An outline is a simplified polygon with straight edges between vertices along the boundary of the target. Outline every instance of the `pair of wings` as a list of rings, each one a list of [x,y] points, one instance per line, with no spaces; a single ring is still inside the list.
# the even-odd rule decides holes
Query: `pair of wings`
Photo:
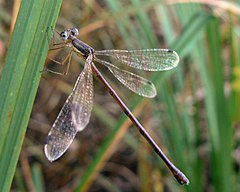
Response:
[[[152,82],[126,70],[123,70],[108,62],[95,57],[98,56],[109,56],[114,58],[120,62],[134,68],[151,71],[160,71],[169,70],[177,66],[179,59],[178,54],[174,51],[167,49],[147,49],[145,50],[134,50],[130,51],[126,50],[112,50],[94,51],[94,57],[91,53],[87,58],[84,67],[76,82],[73,90],[66,101],[52,127],[48,135],[46,143],[44,147],[45,154],[49,161],[54,161],[64,154],[72,142],[78,132],[83,130],[89,122],[93,105],[93,99],[94,95],[93,86],[93,81],[91,64],[93,60],[107,67],[116,78],[129,89],[142,96],[151,98],[156,95],[156,89]]]

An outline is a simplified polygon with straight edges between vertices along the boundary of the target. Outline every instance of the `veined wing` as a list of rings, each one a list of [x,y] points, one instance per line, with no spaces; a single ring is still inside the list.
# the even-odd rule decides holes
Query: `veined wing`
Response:
[[[111,72],[121,83],[134,92],[142,96],[151,98],[156,96],[156,89],[153,83],[150,81],[142,77],[128,71],[120,69],[112,64],[108,62],[102,60],[95,57],[94,60],[106,66]]]
[[[86,61],[85,66],[83,70],[79,76],[72,92],[66,101],[60,112],[51,129],[48,135],[46,143],[44,147],[45,154],[49,161],[53,161],[61,157],[68,148],[72,142],[76,135],[78,131],[80,131],[84,129],[88,123],[90,119],[93,103],[93,84],[91,66],[90,64],[92,60],[92,56],[89,56]]]
[[[175,51],[167,49],[146,49],[144,50],[109,50],[95,51],[95,55],[110,56],[116,59],[120,62],[130,66],[131,67],[143,70],[152,71],[160,71],[169,70],[177,66],[179,62],[179,57],[177,53]]]
[[[74,88],[73,100],[72,102],[73,108],[72,117],[73,123],[76,127],[78,131],[82,131],[85,127],[89,122],[93,105],[93,93],[94,95],[93,88],[93,80],[92,73],[91,64],[93,57],[91,53],[86,60],[85,64],[84,69],[80,75]]]

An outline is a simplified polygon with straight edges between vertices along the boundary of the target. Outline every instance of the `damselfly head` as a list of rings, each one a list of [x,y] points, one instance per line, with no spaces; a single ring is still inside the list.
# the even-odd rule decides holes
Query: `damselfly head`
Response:
[[[78,36],[78,29],[76,28],[71,28],[69,29],[64,31],[60,33],[60,37],[61,37],[63,41],[65,41],[70,38],[70,39],[74,37]]]
[[[64,42],[65,41],[68,39],[69,35],[68,31],[64,31],[60,33],[60,36]]]
[[[69,30],[71,34],[71,35],[76,36],[78,36],[78,29],[76,28],[70,28]]]

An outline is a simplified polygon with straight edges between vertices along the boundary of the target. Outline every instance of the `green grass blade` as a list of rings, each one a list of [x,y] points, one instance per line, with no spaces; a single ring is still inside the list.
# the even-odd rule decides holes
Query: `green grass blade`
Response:
[[[32,166],[32,176],[34,184],[35,191],[38,192],[43,192],[45,191],[44,187],[43,176],[42,174],[41,165],[36,163]]]
[[[1,156],[0,161],[0,191],[9,191],[12,181],[22,144],[33,104],[40,79],[41,73],[48,49],[48,41],[47,34],[51,28],[55,24],[60,7],[62,1],[53,1],[49,0],[41,1],[27,1],[23,0],[19,12],[7,55],[5,64],[0,83],[0,130],[1,134],[0,147],[0,152]]]
[[[213,167],[217,170],[215,171],[213,176],[213,180],[215,183],[216,192],[222,190],[227,192],[233,191],[232,186],[231,176],[232,168],[232,157],[231,157],[233,142],[233,135],[232,137],[233,130],[232,126],[230,122],[229,110],[227,107],[227,103],[224,94],[224,69],[222,61],[221,52],[221,45],[220,22],[218,18],[215,18],[210,24],[207,31],[207,40],[209,49],[208,50],[208,54],[211,55],[210,60],[211,66],[210,74],[212,85],[213,94],[215,105],[214,103],[215,109],[216,117],[218,124],[218,134],[211,132],[211,139],[213,144],[215,143],[216,137],[218,135],[219,146],[213,145]]]

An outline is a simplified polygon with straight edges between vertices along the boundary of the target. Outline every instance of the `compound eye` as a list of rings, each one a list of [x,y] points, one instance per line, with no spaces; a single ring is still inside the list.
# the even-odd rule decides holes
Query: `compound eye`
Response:
[[[71,28],[71,32],[73,36],[78,36],[78,29],[76,28]]]
[[[68,38],[68,33],[65,31],[64,31],[60,33],[60,38],[61,36],[62,40],[66,41]]]

